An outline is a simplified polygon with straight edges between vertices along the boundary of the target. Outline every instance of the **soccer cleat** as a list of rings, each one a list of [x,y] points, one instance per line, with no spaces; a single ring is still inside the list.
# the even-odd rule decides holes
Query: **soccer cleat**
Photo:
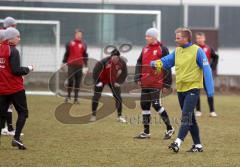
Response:
[[[212,117],[217,117],[218,116],[216,112],[210,112],[209,116]]]
[[[96,84],[96,87],[103,87],[103,83],[101,82],[100,82]]]
[[[89,121],[91,122],[95,122],[97,120],[96,116],[92,115]]]
[[[5,129],[4,127],[1,131],[1,135],[7,135],[8,131],[7,126]]]
[[[79,100],[78,99],[74,99],[74,104],[80,104]]]
[[[192,145],[192,148],[187,151],[188,152],[203,152],[203,148],[202,147],[200,148],[201,147],[196,147],[196,145]]]
[[[10,136],[14,136],[15,134],[15,130],[11,131],[7,131],[6,135]]]
[[[196,111],[195,114],[196,117],[198,117],[202,116],[202,112],[200,111]]]
[[[66,97],[64,101],[64,103],[69,103],[69,102],[71,99],[72,98]]]
[[[13,139],[12,142],[12,146],[14,147],[18,147],[18,149],[22,150],[26,150],[27,149],[24,145],[21,140],[19,140]]]
[[[11,131],[7,131],[7,134],[6,135],[10,136],[14,136],[15,134],[15,130]],[[23,136],[25,134],[22,133],[19,135]]]
[[[123,123],[127,123],[127,121],[123,116],[119,116],[117,119],[118,122]]]
[[[178,144],[175,142],[171,143],[168,147],[168,148],[176,153],[178,153],[179,149]]]
[[[15,130],[10,131],[9,132],[7,128],[3,128],[5,129],[2,129],[1,135],[6,136],[14,136],[15,134]],[[25,134],[22,133],[19,135],[23,136]]]
[[[151,135],[152,134],[148,134],[146,133],[142,132],[133,138],[138,139],[149,139]]]
[[[170,139],[175,132],[175,128],[174,130],[173,126],[171,130],[166,130],[165,134],[163,139],[166,140]]]

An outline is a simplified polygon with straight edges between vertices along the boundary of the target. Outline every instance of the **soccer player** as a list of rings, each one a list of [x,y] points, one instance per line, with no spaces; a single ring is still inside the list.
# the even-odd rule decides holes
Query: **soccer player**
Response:
[[[12,117],[13,107],[14,106],[10,105],[6,116],[6,125],[4,129],[2,129],[1,134],[4,135],[9,135],[14,136],[15,132],[15,131],[12,124]],[[14,18],[10,17],[6,17],[3,21],[3,29],[8,29],[6,28],[12,27],[16,28],[17,24],[17,22]],[[5,121],[4,124],[5,126]]]
[[[196,42],[198,46],[202,48],[206,55],[208,59],[208,61],[212,70],[213,74],[216,74],[217,67],[218,61],[218,56],[214,50],[214,49],[207,45],[206,42],[206,37],[204,33],[203,32],[199,32],[195,34],[196,40]],[[206,98],[208,99],[208,103],[210,112],[209,116],[212,117],[217,117],[217,113],[215,112],[214,105],[214,96]],[[200,95],[197,103],[195,115],[197,116],[201,116],[202,114],[200,104]],[[206,87],[204,83],[204,88]],[[205,90],[206,92],[206,89]]]
[[[203,75],[205,80],[204,80],[208,97],[212,97],[214,94],[214,88],[211,68],[210,67],[205,52],[198,46],[192,43],[192,33],[190,29],[186,28],[179,28],[175,31],[176,37],[176,41],[178,45],[175,51],[159,60],[150,62],[151,66],[159,72],[163,69],[169,69],[174,66],[176,71],[176,87],[179,101],[182,112],[181,123],[177,139],[169,145],[169,149],[170,149],[177,153],[179,151],[181,143],[182,143],[187,135],[189,130],[193,140],[193,145],[189,152],[203,152],[203,147],[200,140],[199,129],[194,113],[194,109],[197,103],[199,96],[200,89],[203,88]]]
[[[65,66],[67,63],[68,69],[68,94],[66,98],[65,97],[65,102],[69,102],[67,101],[71,100],[71,94],[73,87],[73,83],[74,85],[74,103],[77,104],[79,103],[78,98],[78,93],[79,91],[82,78],[83,71],[83,66],[87,67],[88,55],[87,50],[87,46],[83,39],[83,33],[80,29],[76,29],[75,32],[74,39],[67,43],[66,47],[66,51],[64,55],[63,61],[63,65],[61,66]]]
[[[114,97],[118,115],[117,121],[121,122],[122,123],[127,123],[126,119],[122,116],[122,106],[121,89],[121,85],[125,80],[127,76],[127,68],[126,63],[123,58],[120,57],[120,52],[116,49],[115,49],[111,52],[111,56],[109,56],[103,59],[96,64],[93,70],[93,78],[95,83],[94,90],[94,95],[92,99],[92,116],[90,119],[91,123],[92,122],[96,121],[96,113],[98,105],[99,100],[101,96],[101,94],[105,85],[108,85],[111,90]]]
[[[150,128],[151,114],[150,109],[152,105],[155,110],[159,114],[166,126],[166,131],[163,139],[170,139],[174,133],[174,129],[170,123],[170,121],[167,112],[163,106],[162,107],[159,100],[160,96],[160,91],[162,90],[166,92],[171,86],[172,78],[171,73],[171,69],[164,72],[158,73],[154,70],[149,65],[151,61],[159,59],[164,56],[168,55],[169,52],[167,48],[160,43],[157,39],[158,35],[158,30],[154,28],[151,28],[146,31],[146,35],[145,37],[147,45],[143,48],[141,53],[137,61],[135,72],[135,81],[142,87],[141,94],[141,98],[140,103],[142,111],[143,123],[144,127],[144,131],[137,135],[135,138],[142,139],[150,138]]]
[[[20,139],[20,135],[25,123],[28,116],[28,112],[27,101],[24,88],[23,81],[23,75],[27,75],[31,71],[33,71],[33,66],[23,67],[20,66],[20,56],[18,51],[16,47],[20,41],[20,34],[18,30],[12,27],[6,29],[4,34],[5,42],[1,44],[0,49],[0,129],[2,129],[4,125],[3,126],[3,121],[5,117],[10,104],[13,104],[18,114],[16,126],[16,131],[12,141],[12,146],[17,147],[22,150],[26,149],[23,143]]]

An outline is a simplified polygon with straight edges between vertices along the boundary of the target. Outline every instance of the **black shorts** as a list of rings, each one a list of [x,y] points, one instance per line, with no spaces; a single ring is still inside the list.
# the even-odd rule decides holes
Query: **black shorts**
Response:
[[[19,115],[19,113],[24,114],[27,118],[28,116],[28,112],[27,101],[26,97],[25,90],[24,90],[17,92],[13,94],[7,95],[0,95],[0,116],[5,116],[7,112],[10,105],[10,104],[14,104],[13,105],[18,113]]]

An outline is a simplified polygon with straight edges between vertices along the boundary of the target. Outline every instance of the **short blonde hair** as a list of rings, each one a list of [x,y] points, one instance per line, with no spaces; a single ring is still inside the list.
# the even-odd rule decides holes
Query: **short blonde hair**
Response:
[[[175,34],[180,33],[181,33],[182,36],[188,38],[188,41],[191,42],[192,40],[192,32],[189,28],[181,27],[179,29],[178,27],[175,31]]]

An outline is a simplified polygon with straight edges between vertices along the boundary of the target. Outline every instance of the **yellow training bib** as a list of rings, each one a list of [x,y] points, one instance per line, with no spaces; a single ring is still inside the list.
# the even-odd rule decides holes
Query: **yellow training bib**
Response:
[[[176,80],[176,87],[178,92],[183,92],[187,91],[191,89],[198,88],[203,88],[203,75],[202,71],[197,64],[197,52],[199,48],[197,45],[192,45],[186,48],[178,47],[177,46],[175,53],[175,60]]]

